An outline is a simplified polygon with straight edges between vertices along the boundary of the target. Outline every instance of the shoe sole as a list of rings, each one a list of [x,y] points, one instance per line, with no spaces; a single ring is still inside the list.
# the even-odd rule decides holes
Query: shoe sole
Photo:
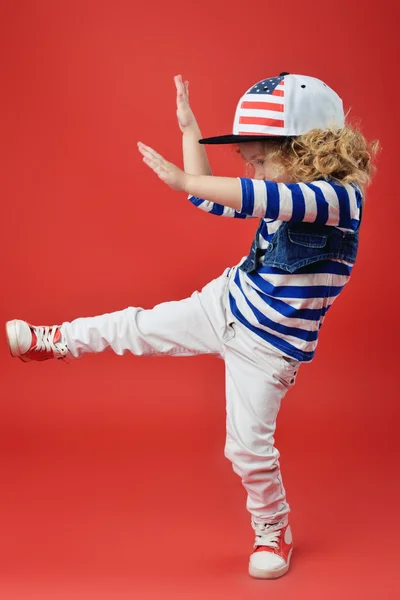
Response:
[[[259,579],[275,579],[280,577],[284,575],[288,572],[290,565],[290,561],[293,548],[289,552],[287,564],[279,569],[269,570],[261,569],[253,566],[249,563],[249,575],[254,578]]]
[[[14,320],[6,322],[6,335],[10,352],[13,357],[17,357],[24,362],[29,362],[29,359],[24,358],[20,351],[18,341],[17,329],[16,325],[18,320]]]

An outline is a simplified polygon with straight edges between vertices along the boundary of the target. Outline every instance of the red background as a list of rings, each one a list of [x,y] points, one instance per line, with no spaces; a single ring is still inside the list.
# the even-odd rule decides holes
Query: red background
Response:
[[[379,138],[383,148],[374,184],[368,193],[359,256],[351,281],[324,323],[315,361],[299,370],[298,383],[283,401],[276,436],[296,547],[290,572],[277,582],[254,580],[246,574],[253,540],[244,487],[223,455],[225,436],[224,365],[214,357],[143,358],[110,354],[88,355],[70,365],[54,361],[26,364],[10,357],[4,334],[0,346],[1,365],[0,446],[0,596],[5,599],[226,598],[317,598],[398,598],[399,479],[399,401],[397,391],[397,271],[394,262],[399,199],[393,185],[397,145],[393,130],[398,121],[396,59],[398,54],[395,3],[337,2],[333,5],[291,0],[285,3],[211,1],[138,3],[126,0],[2,1],[0,17],[1,71],[1,322],[19,317],[36,324],[52,324],[138,305],[149,308],[159,302],[186,297],[248,253],[256,222],[217,218],[203,213],[167,187],[143,163],[135,145],[139,139],[181,166],[181,141],[175,115],[175,73],[190,81],[191,102],[204,136],[230,133],[238,97],[255,81],[287,71],[320,77],[338,92],[368,138]],[[209,156],[215,175],[243,175],[243,166],[228,147],[209,148]]]

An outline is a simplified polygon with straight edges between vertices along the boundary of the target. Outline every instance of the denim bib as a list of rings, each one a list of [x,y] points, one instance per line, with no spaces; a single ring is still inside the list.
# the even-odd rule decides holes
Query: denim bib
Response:
[[[262,218],[257,230],[248,256],[239,268],[247,273],[257,270],[260,265],[259,258],[262,257],[262,265],[276,267],[292,273],[301,268],[315,262],[331,259],[341,259],[353,264],[355,263],[359,240],[359,231],[362,215],[362,204],[360,210],[360,219],[356,231],[352,232],[345,232],[336,227],[303,222],[297,223],[283,222],[273,236],[269,245],[266,250],[259,247],[259,233],[263,223]]]

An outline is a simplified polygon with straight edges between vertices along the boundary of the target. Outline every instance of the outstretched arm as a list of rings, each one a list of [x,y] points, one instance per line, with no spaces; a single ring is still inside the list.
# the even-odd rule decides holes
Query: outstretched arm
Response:
[[[152,168],[163,181],[176,191],[183,191],[198,198],[202,198],[250,216],[293,222],[310,222],[353,230],[357,226],[362,195],[359,189],[351,184],[336,184],[332,181],[319,180],[311,183],[295,183],[289,184],[243,178],[216,177],[188,174],[166,160],[151,148],[139,142],[138,146],[145,163]]]
[[[240,210],[241,198],[241,187],[239,178],[218,177],[202,175],[193,175],[185,172],[175,165],[167,161],[163,157],[150,147],[138,141],[138,148],[143,156],[143,160],[159,177],[159,178],[176,191],[181,191],[185,192],[191,196],[195,196],[201,198],[206,198],[210,201],[219,203],[232,208],[236,210]]]

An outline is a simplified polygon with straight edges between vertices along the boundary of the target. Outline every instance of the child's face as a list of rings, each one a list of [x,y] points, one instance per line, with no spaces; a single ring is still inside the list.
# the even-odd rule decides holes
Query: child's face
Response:
[[[251,164],[254,169],[254,179],[265,180],[286,183],[290,183],[289,178],[283,173],[279,173],[275,164],[268,160],[268,156],[272,150],[272,146],[264,145],[260,142],[246,142],[238,144],[239,151],[246,162]]]

